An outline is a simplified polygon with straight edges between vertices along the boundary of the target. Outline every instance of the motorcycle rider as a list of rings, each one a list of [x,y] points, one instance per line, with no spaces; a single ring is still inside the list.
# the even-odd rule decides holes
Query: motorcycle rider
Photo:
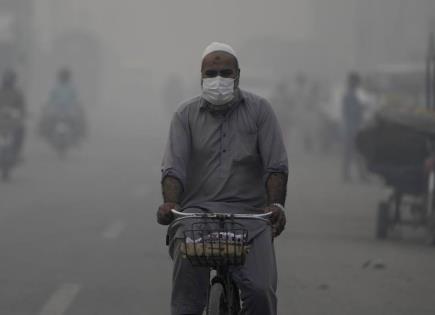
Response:
[[[26,113],[26,104],[23,92],[21,90],[17,85],[17,75],[15,71],[11,69],[8,69],[4,71],[2,78],[2,82],[0,90],[0,111],[5,110],[9,110],[19,117],[14,117],[20,123],[15,127],[14,136],[14,141],[13,145],[15,153],[15,156],[20,157],[21,155],[24,142],[25,133],[25,129],[24,120]]]
[[[79,95],[72,79],[72,72],[67,68],[63,68],[58,71],[56,83],[50,94],[47,106],[44,110],[42,126],[43,134],[49,136],[56,122],[59,118],[66,119],[71,125],[74,131],[76,142],[84,136],[85,130],[84,117],[84,113],[80,103]]]

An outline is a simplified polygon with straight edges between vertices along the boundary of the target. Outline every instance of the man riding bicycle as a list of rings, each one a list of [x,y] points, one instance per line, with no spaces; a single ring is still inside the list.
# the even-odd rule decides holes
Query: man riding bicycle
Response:
[[[284,208],[288,171],[287,155],[276,117],[269,103],[261,97],[239,89],[240,70],[236,53],[228,44],[212,43],[206,49],[203,55],[201,71],[202,77],[202,94],[182,104],[176,112],[171,123],[169,137],[162,165],[162,187],[164,202],[158,209],[157,219],[160,224],[168,225],[175,219],[171,209],[182,209],[186,212],[196,212],[200,211],[254,214],[272,212],[271,220],[272,229],[267,225],[249,225],[250,249],[243,266],[234,267],[230,274],[240,290],[245,314],[272,315],[277,313],[276,289],[277,285],[277,271],[273,244],[272,240],[282,232],[286,223]],[[209,283],[209,268],[194,267],[185,259],[180,251],[179,241],[182,236],[181,226],[175,226],[168,231],[168,240],[170,247],[170,254],[174,261],[171,309],[173,315],[202,314],[207,301],[207,294]]]

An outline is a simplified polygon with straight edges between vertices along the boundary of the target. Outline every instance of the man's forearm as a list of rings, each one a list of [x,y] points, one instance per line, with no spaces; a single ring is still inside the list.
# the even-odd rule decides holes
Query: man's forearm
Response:
[[[167,176],[163,179],[162,184],[162,190],[163,198],[165,203],[170,203],[168,202],[179,204],[181,201],[183,191],[183,187],[181,183],[177,178],[171,176]]]
[[[288,175],[284,173],[272,173],[268,178],[266,183],[267,195],[267,204],[270,205],[274,203],[278,203],[284,206],[285,204],[287,189],[287,185]]]

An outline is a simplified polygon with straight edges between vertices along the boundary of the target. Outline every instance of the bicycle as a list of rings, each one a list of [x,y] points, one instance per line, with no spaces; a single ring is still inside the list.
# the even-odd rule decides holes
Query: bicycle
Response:
[[[248,239],[248,231],[242,223],[237,221],[244,220],[260,220],[266,224],[270,224],[268,218],[272,213],[254,214],[196,213],[184,213],[172,209],[176,221],[191,219],[197,219],[189,228],[184,231],[184,238],[180,249],[184,257],[194,266],[210,268],[210,271],[215,271],[215,276],[210,280],[206,310],[206,315],[238,315],[242,308],[240,296],[238,287],[232,279],[229,270],[233,266],[242,266],[245,262],[246,256],[249,250]]]

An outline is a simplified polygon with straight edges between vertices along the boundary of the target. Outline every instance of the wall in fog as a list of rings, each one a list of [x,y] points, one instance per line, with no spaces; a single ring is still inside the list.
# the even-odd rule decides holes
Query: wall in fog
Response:
[[[32,60],[33,42],[33,25],[32,4],[31,0],[23,0],[19,1],[13,0],[0,0],[0,72],[3,72],[5,69],[12,68],[18,73],[20,84],[26,91],[29,83],[28,77],[31,71],[30,65]]]
[[[327,74],[328,78],[338,80],[349,68],[353,68],[356,62],[355,58],[354,39],[355,3],[362,0],[315,0],[313,3],[315,39],[318,47],[319,55],[318,59],[319,61],[320,72]]]
[[[249,59],[251,48],[267,52],[266,48],[258,46],[266,42],[274,43],[276,51],[281,48],[280,42],[289,42],[308,38],[312,36],[312,12],[309,1],[299,0],[281,0],[264,2],[260,0],[220,1],[211,0],[203,1],[189,0],[185,1],[99,0],[38,0],[49,13],[50,22],[43,22],[49,34],[42,38],[55,37],[69,28],[81,28],[94,32],[101,40],[105,48],[105,61],[108,66],[105,78],[128,78],[130,72],[142,72],[144,76],[151,77],[154,92],[170,74],[176,73],[188,82],[187,85],[196,84],[199,77],[199,64],[202,50],[212,40],[226,41],[233,45],[241,54],[241,64],[245,69],[252,64],[259,64],[267,58],[267,54]],[[108,82],[110,92],[116,82]],[[254,41],[258,47],[251,47]]]
[[[260,83],[265,86],[273,84],[272,80],[293,76],[296,72],[303,71],[335,81],[342,80],[345,73],[352,68],[364,70],[372,68],[381,63],[420,60],[424,54],[429,18],[435,14],[435,0],[408,1],[404,0],[278,0],[271,1],[255,0],[195,0],[173,1],[149,0],[35,0],[38,36],[42,53],[52,50],[55,40],[70,30],[79,30],[89,34],[99,43],[101,50],[102,103],[116,105],[122,103],[141,104],[145,94],[148,104],[158,104],[162,99],[162,88],[178,80],[184,86],[186,97],[199,89],[199,66],[202,49],[212,40],[227,41],[239,52],[242,70],[242,83],[254,81],[260,77],[270,82]],[[46,58],[46,62],[38,62],[39,73],[47,73],[44,82],[49,82],[54,69],[49,67],[54,58]],[[141,91],[132,91],[133,86],[142,87]],[[38,90],[48,90],[48,84]]]
[[[366,0],[364,1],[357,1],[357,11],[355,25],[355,40],[356,56],[359,68],[373,68],[376,64],[395,63],[423,63],[425,56],[427,47],[428,35],[430,30],[435,31],[435,1],[431,0],[417,0],[413,1],[401,0]]]

